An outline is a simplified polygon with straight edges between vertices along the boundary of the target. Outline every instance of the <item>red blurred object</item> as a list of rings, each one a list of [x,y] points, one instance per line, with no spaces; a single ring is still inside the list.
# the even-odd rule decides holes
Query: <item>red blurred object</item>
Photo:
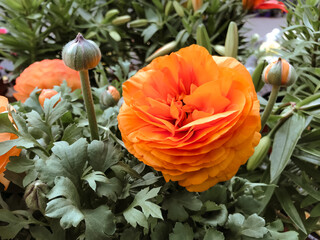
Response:
[[[4,34],[8,33],[8,30],[5,28],[0,28],[0,34]]]
[[[243,8],[248,10],[267,9],[279,9],[287,13],[288,11],[286,8],[286,7],[283,2],[278,1],[274,0],[242,0]]]

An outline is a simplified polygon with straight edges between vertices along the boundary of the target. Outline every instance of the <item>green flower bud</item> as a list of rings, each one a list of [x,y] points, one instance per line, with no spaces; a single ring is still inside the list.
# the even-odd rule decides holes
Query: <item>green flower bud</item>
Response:
[[[214,49],[219,55],[224,56],[225,56],[225,47],[221,45],[214,45],[213,47]]]
[[[173,6],[176,12],[180,17],[184,17],[185,16],[183,7],[182,7],[178,1],[174,1],[173,4]]]
[[[202,24],[199,24],[197,28],[196,35],[197,44],[206,48],[210,54],[212,53],[212,49],[210,39],[207,32],[205,25],[201,23]]]
[[[225,56],[237,58],[238,48],[238,30],[237,26],[235,22],[231,21],[228,27],[228,29],[225,42]]]
[[[138,20],[134,20],[130,22],[128,23],[130,24],[128,24],[130,28],[134,28],[147,26],[146,25],[150,22],[146,19],[136,19]]]
[[[267,63],[265,60],[260,63],[259,63],[252,74],[252,78],[256,92],[260,91],[261,89],[264,85],[264,81],[262,79],[262,72],[263,72],[265,67]]]
[[[103,109],[104,109],[115,106],[118,102],[120,98],[120,94],[116,88],[112,86],[108,86],[108,88],[101,94],[100,99],[100,103]]]
[[[268,135],[261,138],[261,139],[259,143],[255,148],[255,152],[254,153],[249,159],[247,163],[247,170],[251,171],[253,170],[260,165],[263,160],[267,154],[270,148],[271,144],[271,139]]]
[[[172,52],[174,50],[178,43],[177,41],[174,41],[170,42],[166,44],[157,50],[145,60],[148,62],[152,60],[157,57],[165,55]]]
[[[46,207],[47,201],[46,195],[49,191],[49,189],[47,185],[40,180],[38,180],[34,182],[27,186],[26,191],[25,189],[24,199],[28,208],[34,210],[40,210],[43,214],[44,212]]]
[[[132,18],[128,15],[123,15],[125,16],[120,16],[115,18],[112,22],[112,24],[118,26],[118,25],[122,25],[130,21],[131,19]]]
[[[101,53],[98,46],[92,41],[90,40],[86,40],[79,32],[77,36],[74,40],[73,40],[66,44],[62,52],[62,58],[66,66],[67,66],[75,70],[79,71],[91,69],[97,66],[100,61],[101,57]]]
[[[265,68],[262,74],[262,77],[266,84],[267,83],[277,86],[289,86],[293,84],[296,80],[297,79],[297,75],[295,70],[292,65],[291,65],[285,60],[280,58],[276,61],[271,63],[267,66]]]
[[[172,1],[168,1],[165,7],[165,16],[169,16],[170,13],[173,5],[173,2]]]
[[[116,9],[112,9],[110,10],[106,13],[105,18],[103,22],[105,23],[108,22],[114,17],[118,14],[119,14],[119,11]]]

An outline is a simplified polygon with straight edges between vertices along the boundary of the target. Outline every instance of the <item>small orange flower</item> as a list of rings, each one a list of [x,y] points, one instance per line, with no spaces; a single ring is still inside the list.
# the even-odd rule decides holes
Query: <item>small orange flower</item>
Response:
[[[57,93],[58,95],[58,92],[52,89],[43,89],[41,92],[40,96],[39,94],[39,102],[42,107],[44,106],[44,103],[45,99],[49,99],[56,95]]]
[[[226,181],[236,174],[240,166],[245,163],[252,154],[261,137],[259,133],[260,127],[259,102],[249,73],[244,66],[235,59],[228,57],[212,57],[205,48],[196,45],[192,45],[168,56],[160,57],[156,59],[123,84],[123,91],[124,103],[121,108],[118,117],[119,127],[125,145],[129,151],[146,164],[163,173],[165,180],[177,181],[189,191],[204,191],[221,181]]]
[[[41,89],[52,89],[56,85],[60,85],[65,79],[69,87],[73,90],[81,88],[81,85],[79,73],[76,71],[71,69],[64,64],[62,60],[56,59],[50,60],[46,59],[39,62],[34,63],[24,70],[16,80],[16,84],[13,89],[17,92],[13,94],[16,99],[24,102],[29,96],[32,91],[37,87]]]
[[[12,156],[19,156],[21,151],[22,150],[15,147],[13,147],[13,148],[3,155],[0,156],[0,181],[7,189],[9,182],[4,176],[3,172],[5,171],[5,167],[9,161],[9,157]],[[7,111],[8,111],[8,99],[2,96],[0,96],[0,113]],[[8,141],[9,140],[15,139],[18,137],[14,134],[10,133],[0,133],[0,142]]]

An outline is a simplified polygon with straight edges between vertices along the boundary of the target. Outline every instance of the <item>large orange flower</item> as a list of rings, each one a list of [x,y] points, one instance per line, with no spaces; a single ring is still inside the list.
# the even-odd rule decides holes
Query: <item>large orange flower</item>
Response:
[[[165,180],[179,181],[180,185],[185,187],[190,191],[202,191],[206,190],[218,182],[230,179],[254,152],[254,148],[260,140],[260,124],[259,105],[250,74],[243,65],[233,58],[225,57],[212,57],[205,48],[196,45],[192,45],[168,56],[160,57],[156,59],[123,84],[123,96],[125,102],[121,108],[118,116],[119,126],[124,143],[128,150],[146,164],[163,173]]]
[[[5,167],[9,161],[9,157],[12,156],[18,156],[22,150],[15,147],[13,147],[13,148],[3,155],[0,156],[0,181],[7,189],[9,182],[4,176],[3,172],[5,171]],[[15,139],[18,137],[14,134],[10,133],[0,133],[0,142],[8,141],[9,140]],[[7,105],[8,107],[8,101],[6,97],[0,96],[0,113],[7,111],[8,111]]]
[[[37,87],[41,89],[52,89],[56,85],[60,85],[65,79],[69,87],[70,87],[74,90],[82,87],[81,86],[80,77],[78,72],[66,66],[61,59],[56,59],[50,60],[46,59],[39,62],[34,63],[24,70],[16,80],[16,84],[13,89],[18,92],[13,94],[16,99],[24,102],[29,96],[32,91]]]

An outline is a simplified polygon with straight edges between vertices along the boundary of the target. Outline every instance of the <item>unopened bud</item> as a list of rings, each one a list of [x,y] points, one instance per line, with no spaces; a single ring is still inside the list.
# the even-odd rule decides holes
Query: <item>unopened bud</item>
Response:
[[[108,86],[108,87],[101,95],[100,100],[100,104],[101,104],[103,109],[105,109],[109,107],[115,106],[118,102],[120,98],[120,94],[116,88],[112,86]]]
[[[34,182],[27,186],[26,191],[25,189],[24,199],[28,208],[34,210],[40,210],[43,214],[44,212],[46,207],[47,201],[46,195],[49,191],[49,189],[47,185],[40,180],[38,180]]]
[[[262,77],[266,84],[267,83],[277,86],[289,86],[293,84],[296,80],[297,79],[297,75],[295,70],[292,65],[291,65],[285,60],[280,58],[276,61],[271,63],[267,66],[265,68],[262,74]]]
[[[130,22],[128,23],[130,24],[128,24],[130,28],[135,28],[147,26],[146,25],[150,22],[146,19],[136,19],[138,20],[134,20]]]
[[[178,41],[174,41],[170,42],[166,44],[157,50],[145,60],[148,62],[152,60],[157,57],[165,55],[172,52],[174,50],[178,43],[176,42]]]
[[[45,99],[49,99],[57,94],[58,94],[58,92],[52,89],[43,89],[40,94],[39,97],[39,102],[42,107],[44,106]]]
[[[165,16],[169,16],[170,13],[173,5],[173,2],[172,1],[168,1],[165,7]]]
[[[197,28],[196,35],[197,44],[206,48],[210,54],[212,53],[212,49],[209,36],[208,35],[206,28],[204,24],[199,24]]]
[[[108,11],[105,16],[104,22],[108,22],[109,21],[118,14],[119,14],[119,10],[115,9],[112,9]]]
[[[221,45],[214,45],[213,47],[214,49],[219,55],[224,56],[225,56],[225,47]]]
[[[192,0],[192,4],[194,11],[195,12],[200,9],[203,4],[203,0]]]
[[[79,71],[91,69],[97,66],[100,61],[101,57],[101,53],[99,47],[93,41],[89,40],[87,40],[79,33],[76,38],[65,45],[62,52],[62,57],[65,64],[67,66],[75,70]]]
[[[231,21],[228,27],[228,29],[225,42],[225,56],[230,57],[236,58],[238,53],[238,30],[237,26],[235,22]]]
[[[178,1],[173,1],[173,6],[176,12],[180,17],[184,17],[185,16],[183,7],[182,7]]]
[[[266,61],[261,61],[263,62],[259,63],[252,74],[252,78],[256,92],[259,92],[264,85],[264,81],[262,79],[262,72],[263,72],[265,67],[267,63]]]
[[[247,163],[247,170],[251,171],[252,170],[259,166],[267,154],[270,148],[271,144],[271,139],[268,135],[261,138],[261,139],[259,143],[255,148],[255,152],[254,153],[249,159]]]
[[[118,25],[122,25],[130,21],[131,19],[132,18],[128,15],[123,15],[125,16],[120,16],[115,18],[112,22],[112,24],[118,26]]]

